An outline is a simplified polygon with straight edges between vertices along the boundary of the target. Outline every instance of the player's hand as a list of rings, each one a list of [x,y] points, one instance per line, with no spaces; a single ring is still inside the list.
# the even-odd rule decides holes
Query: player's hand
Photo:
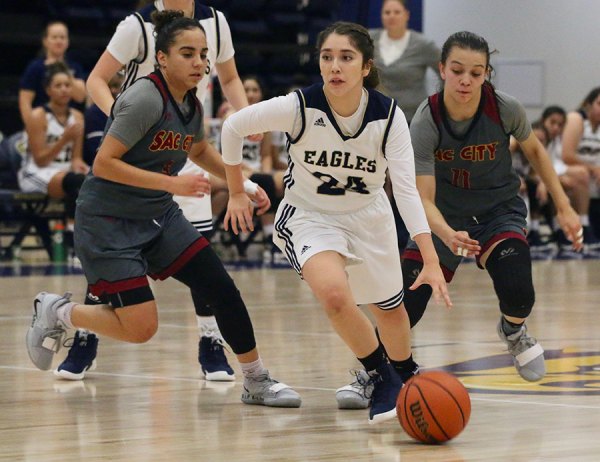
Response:
[[[479,255],[481,248],[478,241],[470,238],[468,232],[464,231],[454,231],[453,233],[444,243],[455,255],[465,257],[473,257]]]
[[[581,224],[579,216],[572,207],[569,206],[563,210],[557,211],[557,219],[566,236],[572,243],[573,250],[580,251],[584,248],[583,228]]]
[[[258,185],[256,193],[252,194],[249,194],[250,199],[254,202],[257,211],[256,212],[258,216],[262,215],[268,211],[271,206],[271,202],[268,196],[264,190]]]
[[[232,231],[237,235],[240,231],[245,232],[252,231],[254,230],[253,221],[253,211],[254,207],[249,197],[245,192],[230,195],[228,203],[227,210],[224,220],[224,228],[227,232],[231,226]]]
[[[181,175],[170,177],[172,179],[170,189],[167,191],[175,195],[195,197],[203,197],[210,193],[211,188],[209,179],[202,174],[185,174]]]
[[[415,281],[409,288],[409,290],[415,290],[423,284],[427,284],[431,286],[435,303],[438,304],[443,301],[449,310],[452,306],[452,302],[449,295],[445,279],[439,263],[434,264],[424,264],[424,265]]]
[[[63,132],[63,137],[68,140],[74,141],[82,137],[84,132],[84,126],[82,122],[76,121],[66,127]]]

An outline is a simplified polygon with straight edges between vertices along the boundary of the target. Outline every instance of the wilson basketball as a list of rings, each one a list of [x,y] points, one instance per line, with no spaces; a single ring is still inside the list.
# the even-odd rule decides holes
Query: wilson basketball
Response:
[[[401,390],[398,397],[396,409],[401,426],[412,438],[427,444],[439,444],[456,437],[466,426],[470,417],[471,407],[469,394],[461,382],[452,374],[441,371],[427,371],[419,374],[410,379]]]

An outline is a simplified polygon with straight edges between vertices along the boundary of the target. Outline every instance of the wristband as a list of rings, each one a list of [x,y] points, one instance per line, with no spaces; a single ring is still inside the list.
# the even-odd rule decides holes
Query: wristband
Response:
[[[249,179],[245,179],[243,183],[244,190],[246,194],[253,195],[257,193],[258,189],[258,184],[257,184]]]

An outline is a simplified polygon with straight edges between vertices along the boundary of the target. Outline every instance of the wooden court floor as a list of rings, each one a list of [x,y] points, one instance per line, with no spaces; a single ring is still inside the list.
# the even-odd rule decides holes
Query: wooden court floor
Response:
[[[82,382],[65,382],[34,368],[28,358],[23,340],[30,320],[31,300],[38,291],[74,291],[74,299],[81,299],[84,281],[82,276],[37,276],[0,278],[0,460],[17,461],[290,461],[600,461],[600,261],[590,261],[551,261],[534,263],[537,303],[528,328],[546,349],[548,375],[541,383],[531,384],[519,379],[495,332],[499,311],[488,276],[471,264],[462,265],[450,289],[456,307],[449,313],[441,306],[431,305],[423,321],[413,331],[414,355],[424,368],[444,368],[457,374],[470,391],[473,412],[468,426],[458,438],[442,446],[428,446],[411,441],[395,420],[369,427],[366,411],[337,411],[334,390],[350,380],[349,370],[359,365],[332,330],[308,289],[291,270],[257,269],[231,272],[246,299],[264,361],[274,377],[297,388],[304,401],[300,409],[276,409],[241,404],[241,373],[236,365],[237,380],[234,384],[208,383],[200,378],[197,361],[197,332],[188,290],[171,280],[154,287],[160,306],[160,329],[147,345],[131,345],[101,338],[97,369]],[[56,365],[65,354],[65,349],[57,355]]]

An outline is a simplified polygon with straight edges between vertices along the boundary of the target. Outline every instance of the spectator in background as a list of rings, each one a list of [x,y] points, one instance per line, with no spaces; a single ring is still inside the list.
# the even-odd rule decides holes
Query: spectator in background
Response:
[[[532,168],[528,160],[516,139],[511,136],[509,149],[512,154],[512,166],[519,177],[521,182],[519,193],[527,205],[528,213],[528,227],[527,240],[531,248],[532,259],[543,259],[551,257],[552,246],[547,242],[543,240],[540,231],[541,219],[545,216],[550,226],[552,223],[552,214],[543,215],[548,212],[549,208],[548,192],[544,184],[536,173]],[[534,122],[531,126],[533,132],[544,147],[548,144],[548,132],[543,126],[541,122]]]
[[[569,166],[581,165],[587,169],[590,175],[590,193],[592,198],[600,198],[600,192],[600,87],[596,87],[589,92],[578,109],[567,114],[567,119],[563,134],[562,155],[564,162]],[[597,238],[587,222],[587,235],[584,235],[584,240],[588,249],[595,251],[600,247]],[[594,232],[599,233],[600,229],[596,228]]]
[[[563,108],[558,106],[550,106],[544,109],[540,121],[548,135],[547,150],[552,160],[554,168],[565,191],[569,196],[574,209],[579,213],[584,232],[584,242],[593,240],[593,233],[590,228],[589,222],[590,190],[589,192],[590,175],[586,167],[582,165],[567,165],[562,159],[562,136],[566,121],[567,114]],[[588,257],[594,256],[590,246],[591,242],[587,242],[582,253],[573,252],[570,243],[559,226],[557,221],[554,217],[549,223],[556,238],[558,249],[557,257],[566,259]],[[545,189],[544,182],[539,182],[540,194],[544,195]]]
[[[428,39],[422,34],[407,27],[410,16],[406,0],[384,0],[382,4],[381,17],[383,28],[369,31],[375,43],[375,63],[379,70],[382,88],[382,92],[395,99],[398,105],[403,111],[409,124],[418,106],[427,96],[426,81],[425,77],[428,68],[435,72],[435,76],[439,76],[438,65],[440,58],[440,50],[434,42]]]
[[[48,96],[44,87],[47,66],[56,62],[65,62],[73,78],[72,85],[72,100],[77,103],[81,103],[77,109],[82,109],[86,98],[86,94],[83,70],[79,64],[66,57],[66,52],[69,46],[69,38],[67,25],[60,21],[53,21],[47,25],[42,36],[43,56],[35,59],[30,62],[21,77],[18,96],[21,119],[26,127],[29,123],[33,108],[41,106],[48,102]]]
[[[107,115],[95,104],[93,104],[86,109],[84,114],[85,124],[83,152],[83,159],[89,166],[93,165],[93,161],[100,143],[107,120]],[[122,73],[118,72],[110,80],[108,83],[112,96],[116,98],[123,83],[124,77]]]
[[[75,204],[80,188],[89,169],[82,159],[83,129],[83,116],[81,112],[69,106],[73,89],[73,78],[67,65],[62,62],[56,62],[47,66],[46,78],[43,86],[49,100],[43,107],[33,108],[26,129],[28,144],[26,157],[18,176],[20,189],[26,192],[40,192],[59,199],[65,198],[66,213],[69,220],[67,225],[66,242],[68,247],[73,248],[73,222],[75,214]]]

